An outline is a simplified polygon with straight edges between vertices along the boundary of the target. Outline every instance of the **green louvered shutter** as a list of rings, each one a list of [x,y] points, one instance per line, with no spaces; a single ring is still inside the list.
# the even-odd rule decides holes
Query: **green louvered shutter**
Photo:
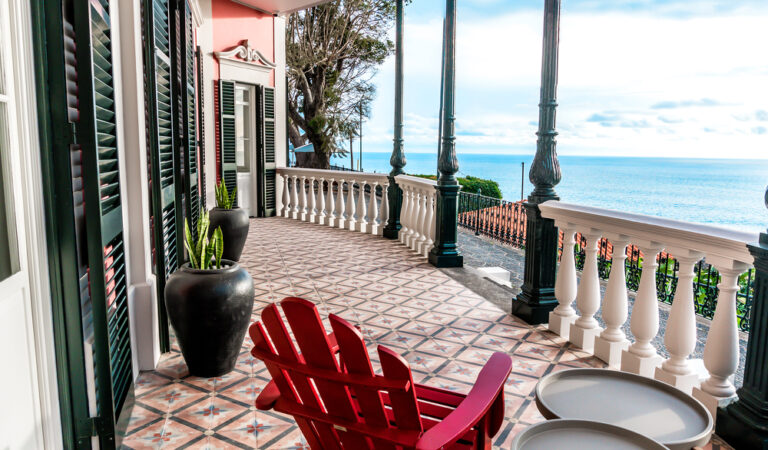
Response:
[[[198,83],[197,84],[197,104],[198,122],[200,125],[198,128],[198,140],[197,144],[199,161],[198,168],[199,175],[198,177],[199,183],[200,203],[203,209],[207,209],[205,167],[205,153],[204,100],[203,63],[201,47],[197,46],[195,56]]]
[[[235,82],[224,80],[219,80],[219,87],[220,139],[221,165],[221,178],[225,181],[227,188],[230,192],[237,186],[236,138],[235,121]]]
[[[200,210],[200,199],[198,181],[198,169],[199,165],[197,153],[197,126],[195,110],[195,58],[194,31],[191,11],[188,2],[184,2],[184,17],[183,26],[184,32],[183,53],[184,79],[183,94],[184,122],[186,126],[184,143],[185,155],[185,193],[187,201],[187,216],[192,230],[196,234],[197,222]]]
[[[264,216],[269,217],[275,215],[276,207],[276,171],[275,148],[275,89],[271,87],[262,87],[263,109],[263,120],[264,174],[263,192]]]
[[[172,74],[170,55],[171,50],[170,33],[170,6],[168,0],[144,0],[143,9],[146,90],[148,135],[150,156],[149,160],[152,198],[152,216],[153,246],[157,284],[161,350],[166,351],[170,350],[170,342],[164,298],[165,281],[178,267],[180,255],[178,237],[181,233],[183,219],[179,217],[180,208],[177,203],[177,175],[179,159],[174,145],[173,100]]]
[[[120,164],[118,156],[114,92],[110,5],[108,0],[74,1],[78,93],[79,119],[76,123],[77,140],[82,150],[82,173],[88,266],[88,277],[94,341],[94,356],[97,405],[100,417],[114,426],[132,383],[132,373],[125,259],[120,184]]]

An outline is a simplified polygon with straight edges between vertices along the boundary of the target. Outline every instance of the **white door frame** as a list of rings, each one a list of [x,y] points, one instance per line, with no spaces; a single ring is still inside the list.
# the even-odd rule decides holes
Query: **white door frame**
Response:
[[[61,448],[62,441],[52,316],[45,223],[45,212],[37,116],[33,39],[30,2],[22,1],[4,2],[0,3],[0,16],[7,17],[7,35],[0,38],[4,42],[7,74],[11,82],[7,93],[12,97],[8,110],[11,147],[19,150],[10,152],[8,160],[13,178],[16,232],[18,243],[18,272],[2,283],[17,283],[28,290],[28,302],[25,306],[29,346],[28,350],[34,363],[30,368],[35,402],[33,408],[37,417],[37,434],[31,437],[34,448]],[[0,390],[15,387],[1,384]]]

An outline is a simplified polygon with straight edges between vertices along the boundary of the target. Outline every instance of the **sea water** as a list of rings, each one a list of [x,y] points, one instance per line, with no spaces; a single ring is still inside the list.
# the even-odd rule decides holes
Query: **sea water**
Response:
[[[768,160],[746,160],[559,156],[563,180],[555,188],[562,201],[687,221],[716,225],[751,232],[765,231],[768,226],[768,210],[763,202],[768,181]],[[528,171],[533,155],[469,154],[458,154],[459,176],[469,175],[494,180],[498,183],[506,200],[521,200],[521,179],[523,196],[527,196],[533,188],[528,179]],[[406,172],[412,174],[436,174],[436,154],[413,153],[407,155]],[[363,153],[363,170],[370,172],[390,172],[389,153]],[[331,163],[349,167],[349,156],[342,159],[334,157]],[[525,163],[524,177],[521,177],[521,163]]]

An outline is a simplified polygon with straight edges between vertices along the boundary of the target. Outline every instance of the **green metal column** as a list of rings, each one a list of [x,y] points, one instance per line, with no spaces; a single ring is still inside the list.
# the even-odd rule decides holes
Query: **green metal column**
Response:
[[[394,126],[394,146],[390,161],[392,169],[389,175],[389,187],[388,191],[389,213],[387,224],[383,230],[383,236],[390,239],[397,239],[401,228],[400,217],[402,205],[402,189],[397,186],[395,177],[404,173],[403,169],[407,163],[403,150],[403,58],[404,20],[404,0],[397,0],[396,7],[396,39],[395,62],[396,66],[395,79],[395,103]]]
[[[456,0],[447,0],[444,33],[444,63],[443,90],[442,133],[441,146],[438,162],[439,175],[436,188],[437,192],[435,244],[428,256],[429,263],[437,267],[463,267],[463,256],[459,254],[457,246],[458,204],[458,194],[460,187],[455,175],[459,168],[456,156],[455,137],[455,47],[456,21]]]
[[[737,390],[738,400],[717,411],[716,433],[735,448],[754,449],[768,449],[768,229],[766,232],[761,234],[759,242],[748,246],[751,253],[754,257],[755,279],[753,304],[750,315],[750,330],[745,364],[743,385]],[[768,189],[765,196],[765,203],[768,208]]]
[[[541,217],[538,205],[549,200],[559,200],[554,188],[562,179],[556,151],[556,99],[558,68],[559,27],[560,13],[560,0],[546,0],[544,22],[539,125],[536,155],[530,168],[529,177],[535,187],[525,204],[527,214],[524,283],[516,300],[512,302],[512,313],[531,324],[548,323],[548,314],[558,304],[554,294],[557,261],[558,233],[553,220]]]

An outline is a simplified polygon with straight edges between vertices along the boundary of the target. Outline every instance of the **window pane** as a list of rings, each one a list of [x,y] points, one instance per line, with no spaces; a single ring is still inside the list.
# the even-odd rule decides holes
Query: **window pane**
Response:
[[[0,100],[0,281],[11,275],[13,271],[10,244],[11,246],[9,220],[11,216],[11,205],[10,186],[7,182],[9,175],[6,171],[8,163],[7,158],[10,152],[7,129],[8,124],[7,109],[7,105]]]

